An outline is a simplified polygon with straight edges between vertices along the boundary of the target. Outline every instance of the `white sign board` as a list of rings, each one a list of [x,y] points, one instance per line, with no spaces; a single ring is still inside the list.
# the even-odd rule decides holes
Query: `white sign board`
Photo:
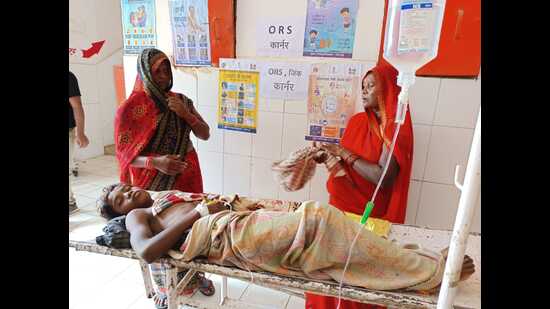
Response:
[[[305,21],[303,17],[299,18],[295,17],[289,18],[268,17],[270,18],[259,18],[256,29],[256,48],[258,56],[277,57],[301,57],[303,52],[303,35],[305,27]]]

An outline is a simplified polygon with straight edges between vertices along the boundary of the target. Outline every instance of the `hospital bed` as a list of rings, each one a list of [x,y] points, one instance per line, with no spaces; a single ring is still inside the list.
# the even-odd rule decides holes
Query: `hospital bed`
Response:
[[[304,292],[338,297],[339,291],[339,283],[332,281],[322,281],[305,278],[291,277],[265,272],[251,272],[231,267],[224,267],[209,263],[204,260],[197,260],[187,263],[180,260],[168,257],[161,258],[170,265],[167,276],[168,298],[169,309],[177,309],[180,304],[200,308],[255,308],[251,304],[227,297],[227,278],[234,278],[246,281],[250,281],[254,284],[281,291],[294,295],[303,297]],[[342,298],[359,302],[382,305],[392,308],[436,308],[438,294],[428,295],[409,292],[371,290],[353,286],[344,285],[341,294]],[[481,308],[481,234],[471,233],[468,238],[466,253],[474,260],[476,271],[469,279],[459,284],[458,291],[454,304],[454,309],[468,309]],[[449,246],[452,231],[423,228],[415,226],[392,224],[388,236],[388,240],[395,240],[401,244],[415,244],[434,251],[438,251]],[[178,296],[192,277],[196,271],[221,275],[223,279],[221,287],[220,299],[217,304],[207,303],[201,303],[192,297]],[[150,298],[154,295],[149,269],[146,263],[138,257],[132,249],[115,249],[98,245],[93,240],[89,241],[69,240],[69,247],[73,247],[78,251],[85,251],[100,254],[136,259],[141,267],[146,294]],[[182,268],[191,269],[181,281],[177,283],[177,270]]]

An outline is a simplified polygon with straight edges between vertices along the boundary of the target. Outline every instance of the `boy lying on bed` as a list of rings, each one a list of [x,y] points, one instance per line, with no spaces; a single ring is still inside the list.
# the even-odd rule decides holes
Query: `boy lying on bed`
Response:
[[[103,198],[102,214],[107,217],[126,214],[126,226],[131,235],[130,241],[138,256],[151,263],[169,251],[186,231],[190,230],[185,242],[179,247],[184,261],[189,261],[197,257],[206,257],[209,262],[224,266],[234,266],[245,270],[274,272],[278,274],[324,280],[331,279],[340,282],[350,245],[357,232],[361,229],[361,233],[357,241],[343,283],[378,290],[393,290],[402,289],[433,293],[441,283],[445,264],[446,250],[440,253],[407,249],[380,237],[365,229],[336,208],[311,201],[303,202],[296,211],[275,211],[258,207],[256,201],[236,197],[230,198],[183,193],[178,191],[149,192],[123,183],[106,189]],[[460,280],[466,280],[474,271],[473,259],[465,256]]]

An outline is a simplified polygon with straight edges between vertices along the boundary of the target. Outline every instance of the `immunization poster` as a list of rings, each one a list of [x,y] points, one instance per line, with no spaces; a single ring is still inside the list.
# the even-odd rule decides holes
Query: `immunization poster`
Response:
[[[169,2],[173,41],[174,53],[174,62],[176,66],[207,66],[211,65],[210,35],[209,31],[208,14],[208,0],[171,0]]]
[[[251,133],[256,133],[257,125],[258,103],[258,96],[259,72],[228,70],[219,70],[219,89],[218,120],[218,128]]]
[[[341,138],[349,120],[356,110],[356,102],[360,93],[360,84],[361,64],[313,64],[309,80],[307,109],[308,107],[308,132],[305,138],[306,140],[327,142],[332,143],[338,143]]]
[[[121,0],[122,23],[124,36],[124,54],[140,54],[143,49],[156,47],[157,41],[156,34],[155,9],[154,0]]]
[[[307,56],[326,57],[351,58],[353,50],[356,24],[356,19],[358,4],[358,0],[308,0],[308,5],[304,41],[303,55]]]

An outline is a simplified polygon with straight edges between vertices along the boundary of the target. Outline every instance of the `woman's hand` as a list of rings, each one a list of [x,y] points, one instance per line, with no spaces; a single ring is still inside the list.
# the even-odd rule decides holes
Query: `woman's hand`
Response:
[[[189,106],[187,103],[188,98],[184,96],[177,95],[175,96],[170,96],[166,99],[168,104],[169,109],[176,113],[180,118],[186,119],[192,116],[191,109],[190,111]]]
[[[209,213],[209,214],[213,214],[226,210],[228,210],[228,208],[223,201],[216,201],[211,204],[208,204],[207,206]]]
[[[326,151],[335,156],[339,156],[342,157],[342,154],[343,156],[345,150],[339,145],[338,144],[326,143],[320,143],[319,146],[322,149]]]
[[[181,161],[179,155],[163,155],[165,156],[154,157],[152,162],[154,167],[161,172],[165,174],[173,176],[178,174],[182,172],[187,168],[188,164],[187,162]]]

